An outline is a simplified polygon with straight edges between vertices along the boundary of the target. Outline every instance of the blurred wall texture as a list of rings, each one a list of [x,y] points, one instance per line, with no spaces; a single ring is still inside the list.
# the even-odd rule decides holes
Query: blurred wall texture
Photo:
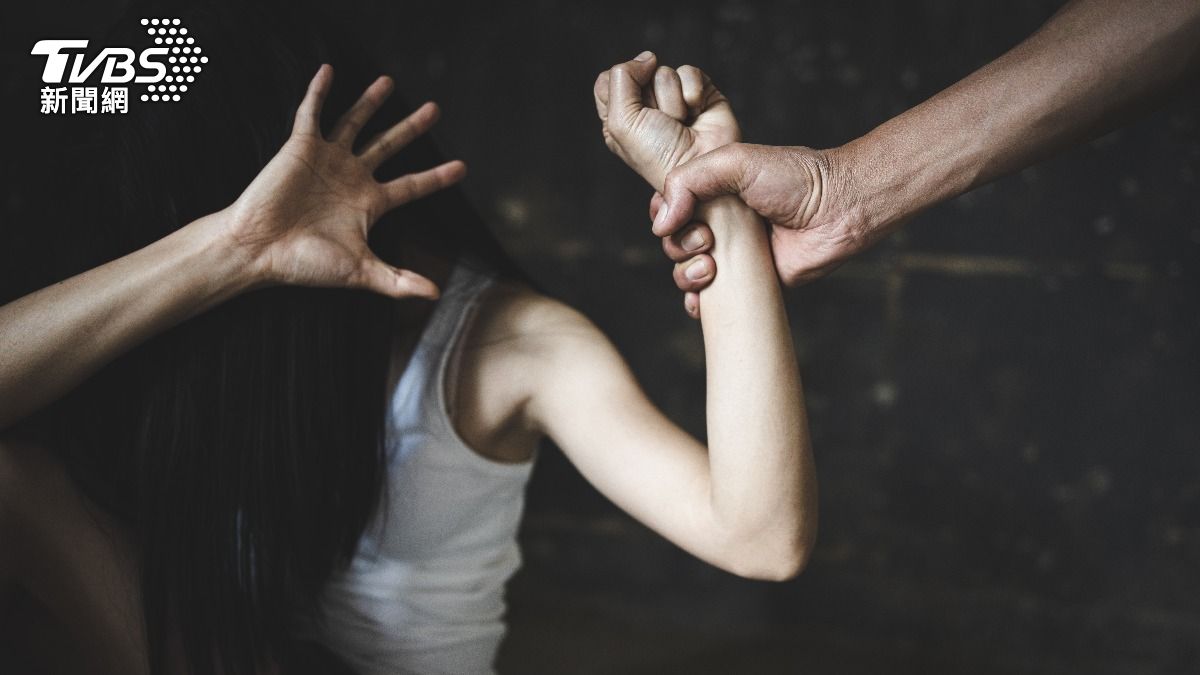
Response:
[[[1129,126],[927,212],[869,254],[787,297],[808,395],[821,489],[821,535],[813,564],[798,580],[779,585],[740,580],[692,559],[616,510],[585,483],[555,449],[547,448],[534,475],[522,538],[526,564],[510,587],[511,632],[499,664],[506,673],[1179,673],[1200,671],[1200,116],[1195,80]],[[614,338],[656,402],[694,433],[704,434],[703,360],[698,326],[686,318],[646,214],[650,190],[604,148],[592,106],[591,83],[600,70],[649,48],[667,63],[703,66],[733,102],[749,142],[827,147],[845,142],[957,80],[1024,38],[1053,13],[1058,2],[871,1],[647,2],[412,3],[357,0],[346,4],[412,101],[435,98],[446,110],[436,135],[445,149],[472,167],[466,189],[510,250],[542,284],[581,308]]]

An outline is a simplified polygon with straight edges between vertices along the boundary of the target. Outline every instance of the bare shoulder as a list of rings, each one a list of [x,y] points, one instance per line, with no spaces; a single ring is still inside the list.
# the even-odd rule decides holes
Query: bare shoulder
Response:
[[[534,414],[534,404],[559,377],[615,351],[603,333],[583,314],[566,304],[522,285],[502,282],[488,289],[482,298],[468,332],[464,335],[452,386],[448,388],[448,399],[452,404],[454,423],[461,436],[480,454],[499,461],[520,461],[529,457],[541,434],[542,426]]]
[[[616,356],[616,350],[598,327],[581,312],[563,302],[518,284],[500,283],[491,288],[481,303],[469,334],[464,337],[464,363],[468,354],[473,354],[480,372],[489,377],[509,381],[527,399],[538,393],[537,388],[546,386],[548,376],[569,375],[590,363],[608,360]]]
[[[492,345],[522,353],[546,357],[565,345],[581,340],[605,340],[604,336],[594,324],[579,311],[562,302],[519,284],[499,283],[490,290],[482,303],[467,345],[476,348],[486,348]]]

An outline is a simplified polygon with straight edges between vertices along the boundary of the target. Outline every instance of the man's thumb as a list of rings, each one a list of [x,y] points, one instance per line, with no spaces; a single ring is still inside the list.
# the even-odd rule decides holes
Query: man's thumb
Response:
[[[711,200],[722,195],[739,194],[741,189],[741,177],[745,174],[746,149],[742,143],[734,143],[720,147],[675,168],[666,176],[663,192],[664,206],[659,211],[652,228],[655,235],[661,237],[668,236],[690,221],[696,204]]]

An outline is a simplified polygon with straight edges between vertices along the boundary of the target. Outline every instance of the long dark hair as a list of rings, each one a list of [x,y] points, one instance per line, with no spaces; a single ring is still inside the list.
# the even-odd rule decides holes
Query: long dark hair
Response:
[[[289,618],[310,606],[324,581],[350,558],[380,499],[385,460],[382,446],[388,366],[397,332],[420,329],[396,322],[395,302],[364,291],[276,288],[251,292],[158,336],[104,368],[67,397],[27,420],[21,427],[59,451],[76,480],[93,500],[128,523],[140,547],[142,588],[152,670],[164,670],[169,642],[178,638],[190,673],[246,673],[287,655]],[[43,167],[55,180],[27,193],[29,203],[56,195],[43,223],[4,227],[5,250],[18,262],[5,276],[4,300],[126,254],[231,203],[285,140],[304,89],[320,62],[334,63],[338,78],[326,106],[327,124],[351,103],[377,73],[335,23],[295,4],[229,2],[139,3],[114,23],[105,43],[134,46],[148,42],[140,17],[179,16],[212,58],[182,101],[166,105],[131,101],[129,114],[65,118]],[[395,211],[372,233],[372,248],[394,264],[413,245],[451,260],[465,255],[507,276],[520,276],[462,196],[454,189]],[[383,175],[432,166],[441,160],[432,143],[421,140],[383,168]],[[408,109],[395,97],[375,119],[393,123]]]

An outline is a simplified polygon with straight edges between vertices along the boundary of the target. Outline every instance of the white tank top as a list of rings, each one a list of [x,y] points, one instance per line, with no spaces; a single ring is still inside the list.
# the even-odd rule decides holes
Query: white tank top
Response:
[[[408,363],[391,390],[385,440],[388,456],[387,486],[372,525],[368,527],[347,570],[334,576],[323,592],[313,626],[306,628],[361,674],[492,674],[495,655],[504,633],[504,586],[521,562],[516,536],[524,504],[524,491],[534,462],[502,463],[486,459],[468,447],[455,430],[446,405],[445,375],[461,335],[467,330],[482,292],[492,283],[491,277],[457,263]]]

